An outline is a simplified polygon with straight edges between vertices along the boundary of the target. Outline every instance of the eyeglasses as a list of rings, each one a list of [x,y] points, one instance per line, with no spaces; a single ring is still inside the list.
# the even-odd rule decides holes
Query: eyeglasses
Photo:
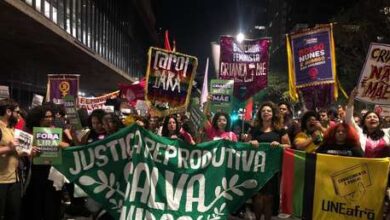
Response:
[[[54,116],[52,115],[48,115],[46,116],[45,114],[44,118],[51,119],[49,118],[54,118]]]

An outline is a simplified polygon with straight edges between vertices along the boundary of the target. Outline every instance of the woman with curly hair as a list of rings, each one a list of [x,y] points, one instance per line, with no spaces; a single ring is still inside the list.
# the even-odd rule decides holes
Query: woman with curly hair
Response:
[[[373,111],[369,111],[365,113],[361,120],[362,128],[357,125],[353,119],[354,105],[354,100],[357,94],[357,90],[355,88],[351,94],[347,105],[346,122],[354,127],[359,135],[360,144],[362,149],[364,152],[364,157],[373,158],[382,158],[390,156],[390,129],[381,129],[381,123],[379,115]]]
[[[272,147],[276,147],[280,146],[284,148],[290,148],[290,141],[287,133],[282,124],[279,116],[279,112],[275,104],[271,102],[264,102],[256,114],[256,118],[254,123],[254,127],[251,129],[249,139],[250,139],[249,143],[254,147],[259,147],[260,143],[270,143]],[[261,219],[262,214],[263,216],[264,214],[265,220],[271,219],[273,213],[277,215],[279,200],[279,186],[280,186],[277,173],[272,179],[268,181],[266,185],[262,188],[258,194],[253,197],[253,209],[255,213],[257,220]]]
[[[305,152],[313,153],[321,143],[323,139],[322,127],[317,113],[313,111],[308,111],[302,116],[301,125],[301,132],[297,134],[294,140],[294,144],[298,150],[307,151]]]
[[[24,213],[23,219],[59,219],[61,214],[60,212],[62,192],[53,186],[54,181],[49,179],[49,175],[51,171],[51,165],[32,165],[31,167],[31,179],[26,191],[26,194],[23,199]],[[25,129],[28,132],[32,133],[34,127],[44,127],[49,128],[53,127],[53,123],[55,115],[54,111],[51,105],[47,104],[48,105],[38,106],[30,110],[27,116]],[[68,143],[62,141],[59,147],[64,148],[69,147]]]
[[[349,125],[345,123],[341,123],[330,127],[325,134],[323,142],[320,146],[316,151],[316,153],[320,153],[336,155],[344,156],[361,157],[364,155],[360,147],[359,137],[354,128]]]

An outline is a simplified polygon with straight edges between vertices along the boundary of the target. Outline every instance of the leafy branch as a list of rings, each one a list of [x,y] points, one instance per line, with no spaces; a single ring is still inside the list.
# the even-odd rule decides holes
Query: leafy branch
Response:
[[[245,194],[243,192],[240,188],[252,189],[256,187],[257,185],[257,181],[253,179],[249,179],[238,185],[236,185],[238,181],[239,177],[236,173],[230,180],[228,185],[227,180],[225,177],[222,180],[222,189],[221,186],[217,186],[215,190],[215,195],[216,197],[213,202],[210,203],[206,208],[206,210],[209,210],[219,199],[223,197],[228,200],[233,200],[233,195],[232,197],[231,193],[241,196]]]
[[[115,174],[110,172],[109,177],[101,170],[98,170],[97,173],[98,178],[99,176],[99,180],[95,180],[94,178],[85,175],[80,177],[79,181],[81,185],[88,186],[90,186],[95,184],[99,185],[95,187],[93,191],[94,194],[98,194],[102,192],[107,189],[109,189],[108,190],[105,195],[106,200],[107,199],[111,198],[114,194],[115,193],[119,194],[121,197],[125,198],[125,194],[120,189],[120,183],[116,181]]]

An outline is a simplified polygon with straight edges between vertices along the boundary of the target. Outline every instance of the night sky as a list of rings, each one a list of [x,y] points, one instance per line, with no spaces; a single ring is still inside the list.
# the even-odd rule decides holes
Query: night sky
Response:
[[[240,30],[249,34],[252,28],[256,25],[264,25],[259,22],[264,21],[262,13],[258,12],[264,10],[262,4],[263,0],[190,0],[164,0],[159,2],[158,8],[156,8],[157,28],[161,28],[162,33],[166,28],[169,32],[171,39],[175,38],[177,51],[197,57],[199,62],[197,78],[198,83],[202,83],[203,75],[207,57],[210,57],[210,63],[209,74],[214,74],[214,68],[211,63],[211,49],[210,42],[214,41],[218,42],[221,35],[231,35],[235,36]]]

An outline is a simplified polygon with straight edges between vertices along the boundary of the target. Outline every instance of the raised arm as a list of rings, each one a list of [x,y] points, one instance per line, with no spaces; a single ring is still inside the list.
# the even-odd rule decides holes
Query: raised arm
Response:
[[[351,125],[355,128],[358,133],[361,133],[362,131],[360,127],[356,124],[353,118],[354,108],[354,100],[357,94],[357,88],[354,88],[352,91],[347,104],[346,113],[345,122],[350,125]]]

